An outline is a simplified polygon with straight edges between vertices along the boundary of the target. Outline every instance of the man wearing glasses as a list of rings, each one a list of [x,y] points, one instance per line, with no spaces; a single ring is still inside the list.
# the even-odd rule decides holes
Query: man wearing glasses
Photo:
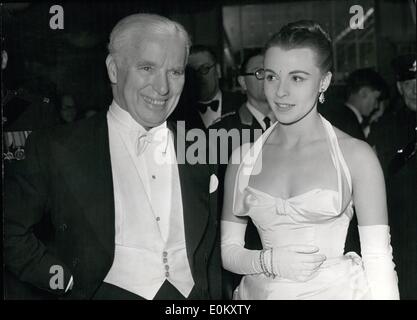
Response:
[[[276,121],[264,95],[263,84],[264,75],[263,64],[263,56],[260,51],[256,51],[247,57],[242,64],[239,72],[238,81],[241,87],[246,93],[247,100],[237,110],[225,115],[212,125],[209,129],[225,129],[227,133],[232,129],[238,129],[241,134],[241,138],[240,143],[254,142],[268,127]],[[251,249],[260,249],[262,246],[256,228],[249,219],[245,237],[245,247]],[[230,298],[235,287],[239,284],[241,276],[232,274],[227,271],[223,271],[223,294],[225,298]],[[220,180],[219,187],[219,197],[222,198],[223,194],[223,181],[227,165],[220,162],[218,176]],[[234,146],[229,139],[228,152],[229,158]],[[243,130],[250,130],[250,136],[242,134]],[[219,201],[219,213],[223,202]],[[244,140],[249,137],[249,141]]]
[[[219,118],[237,109],[244,99],[240,94],[220,90],[219,79],[221,75],[220,70],[220,66],[213,51],[208,47],[201,45],[196,45],[191,48],[188,66],[188,71],[191,73],[187,75],[186,80],[185,90],[188,90],[188,94],[193,95],[191,102],[189,101],[182,106],[187,127],[205,129],[211,125]]]
[[[241,65],[238,81],[241,87],[246,93],[247,100],[242,104],[238,110],[226,115],[213,124],[211,128],[224,129],[229,130],[233,128],[242,129],[251,129],[252,133],[249,141],[240,141],[243,143],[248,142],[252,142],[270,126],[276,120],[266,100],[263,89],[264,70],[263,69],[263,56],[258,50],[256,52],[248,56]],[[260,130],[257,136],[255,129]]]

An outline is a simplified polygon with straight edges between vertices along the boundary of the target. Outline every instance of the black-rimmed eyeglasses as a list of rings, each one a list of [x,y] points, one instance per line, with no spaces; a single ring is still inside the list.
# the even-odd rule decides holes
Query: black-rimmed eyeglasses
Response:
[[[265,72],[264,69],[261,68],[254,71],[255,72],[247,73],[241,73],[242,76],[254,76],[259,80],[264,80],[265,76]]]

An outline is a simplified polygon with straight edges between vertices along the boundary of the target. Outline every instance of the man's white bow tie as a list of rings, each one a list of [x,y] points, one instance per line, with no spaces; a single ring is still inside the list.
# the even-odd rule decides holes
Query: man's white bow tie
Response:
[[[137,143],[137,147],[136,152],[138,156],[142,154],[146,149],[149,144],[152,143],[153,139],[153,135],[151,132],[147,132],[142,134],[138,137]]]

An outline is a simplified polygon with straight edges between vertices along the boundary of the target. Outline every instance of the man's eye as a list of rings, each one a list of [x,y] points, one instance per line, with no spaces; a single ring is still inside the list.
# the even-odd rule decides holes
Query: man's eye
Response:
[[[142,70],[148,72],[152,70],[152,67],[150,66],[139,66],[139,70]]]
[[[179,77],[183,75],[184,73],[184,71],[182,70],[173,70],[169,72],[171,73],[170,74],[175,77]]]

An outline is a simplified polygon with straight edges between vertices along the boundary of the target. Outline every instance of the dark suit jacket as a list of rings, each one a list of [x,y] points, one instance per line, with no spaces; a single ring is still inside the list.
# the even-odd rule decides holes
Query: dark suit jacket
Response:
[[[248,143],[252,143],[261,135],[263,131],[262,127],[246,106],[246,102],[245,101],[238,110],[230,112],[209,127],[209,129],[224,129],[229,132],[232,129],[238,129],[242,136],[243,130],[250,130],[249,142],[241,140],[239,144]],[[234,290],[241,280],[241,275],[235,275],[225,270],[223,272],[223,295],[225,299],[231,299]],[[245,235],[245,248],[252,249],[262,249],[262,244],[256,228],[251,220],[249,219]],[[218,165],[219,189],[219,198],[223,200],[224,190],[224,180],[227,164],[220,163],[220,158],[218,159],[219,167]],[[230,158],[233,149],[230,139],[228,146],[218,146],[222,148],[227,147],[228,153],[228,158]],[[223,202],[219,200],[219,212],[221,214]],[[220,156],[220,150],[218,150],[216,155]]]
[[[369,141],[371,145],[375,147],[380,161],[386,177],[388,177],[390,172],[388,170],[389,165],[399,149],[404,149],[405,146],[415,138],[416,117],[416,113],[406,107],[403,102],[398,102],[388,109],[384,114],[374,125],[369,136]]]
[[[375,148],[384,171],[385,177],[387,197],[388,213],[394,261],[398,277],[399,290],[401,299],[417,299],[417,208],[416,204],[417,192],[417,155],[412,153],[417,140],[416,131],[416,113],[407,108],[402,101],[397,101],[381,118],[372,129],[368,140]],[[400,153],[396,151],[400,149],[404,150]]]
[[[224,114],[224,116],[219,119],[210,126],[209,129],[224,129],[228,132],[233,129],[238,129],[241,136],[240,145],[246,143],[251,143],[255,141],[263,132],[262,127],[246,106],[246,102],[241,104],[240,108]],[[227,164],[222,164],[219,162],[219,173],[220,177],[223,177],[227,166]],[[228,154],[228,158],[230,157],[233,150],[233,145],[229,139],[227,147]],[[250,130],[250,136],[243,135],[243,130]],[[249,138],[249,141],[244,141],[244,138]],[[216,152],[219,156],[220,151]],[[225,146],[221,146],[219,147],[225,148]],[[256,131],[258,134],[254,135]]]
[[[353,137],[361,140],[366,141],[363,131],[359,122],[356,116],[352,110],[345,105],[341,106],[324,106],[319,109],[320,113],[334,126]]]
[[[91,118],[80,121],[71,125],[56,127],[48,131],[36,132],[29,136],[26,159],[22,161],[21,174],[5,177],[5,226],[4,255],[6,267],[21,280],[40,288],[69,299],[88,299],[92,297],[111,267],[114,258],[115,220],[112,174],[111,168],[106,113],[104,112]],[[221,268],[217,212],[217,192],[208,194],[210,177],[214,170],[211,166],[203,164],[190,165],[186,163],[178,165],[183,201],[185,232],[187,253],[196,289],[202,299],[221,298]],[[62,266],[65,279],[65,288],[72,274],[74,278],[74,286],[69,294],[63,295],[63,290],[51,290],[49,283],[52,276],[50,268],[54,265]],[[43,242],[33,234],[33,226],[47,215],[50,220],[53,232],[51,237]],[[177,157],[183,152],[177,149]],[[169,124],[171,131],[176,128]]]

